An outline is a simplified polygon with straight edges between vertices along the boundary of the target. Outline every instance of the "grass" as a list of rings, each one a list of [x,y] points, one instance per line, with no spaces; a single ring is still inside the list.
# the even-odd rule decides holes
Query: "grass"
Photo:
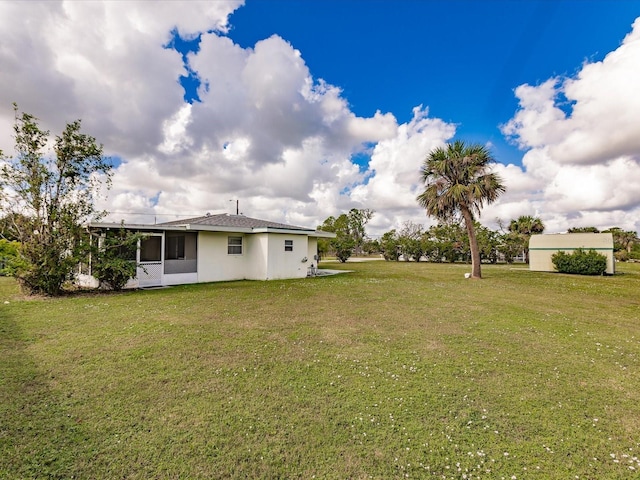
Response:
[[[530,272],[521,267],[483,266],[483,281],[464,280],[465,265],[369,262],[343,265],[331,264],[331,268],[348,268],[353,273],[302,280],[205,284],[117,294],[84,295],[53,299],[22,298],[12,279],[0,278],[0,478],[124,478],[131,479],[220,478],[475,478],[500,479],[637,478],[640,467],[640,337],[640,265],[619,265],[620,274],[610,277],[583,277]]]

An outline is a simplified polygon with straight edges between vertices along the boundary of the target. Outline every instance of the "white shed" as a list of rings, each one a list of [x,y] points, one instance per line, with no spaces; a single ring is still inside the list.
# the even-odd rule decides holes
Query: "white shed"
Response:
[[[529,248],[530,262],[529,267],[531,271],[555,271],[551,258],[554,253],[561,251],[571,254],[576,250],[580,248],[586,251],[593,250],[607,257],[607,265],[606,274],[615,274],[615,264],[613,238],[612,233],[567,233],[565,234],[548,234],[532,235],[529,242]]]

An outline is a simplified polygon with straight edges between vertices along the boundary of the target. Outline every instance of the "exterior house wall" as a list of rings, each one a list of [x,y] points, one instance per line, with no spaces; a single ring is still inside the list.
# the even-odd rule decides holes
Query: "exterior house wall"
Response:
[[[266,279],[302,278],[306,277],[308,264],[308,236],[280,234],[270,234],[268,240],[268,267]],[[285,251],[285,241],[290,241],[292,244],[292,251]],[[302,260],[307,256],[307,262],[303,263]]]
[[[88,274],[80,273],[76,275],[75,280],[78,286],[84,288],[99,288],[99,281],[94,277]]]
[[[75,277],[75,282],[79,287],[92,289],[96,289],[100,287],[100,283],[96,278],[89,274],[77,274]],[[140,287],[139,281],[137,277],[129,279],[123,288],[127,289],[138,288]]]
[[[245,279],[254,280],[264,280],[290,278],[306,278],[309,262],[314,259],[308,255],[310,251],[316,252],[317,240],[308,236],[266,233],[260,233],[243,236],[243,255],[227,255],[227,236],[235,236],[239,234],[200,232],[198,251],[198,281],[202,282]],[[285,251],[285,240],[291,240],[293,244],[293,251]],[[301,262],[304,257],[308,259],[306,263]],[[309,248],[309,243],[313,243],[313,249]]]
[[[194,283],[198,283],[198,275],[196,271],[192,273],[168,274],[163,274],[162,279],[162,285],[180,285]]]
[[[318,254],[318,239],[315,237],[309,237],[307,247],[307,256],[308,260],[307,264],[307,268],[313,267],[316,268],[318,267],[318,260],[315,258]]]
[[[244,278],[251,280],[263,280],[267,279],[268,273],[268,246],[269,236],[265,233],[255,234],[245,236],[247,247],[247,254],[245,267]]]
[[[615,274],[615,262],[613,242],[613,237],[611,233],[568,233],[566,234],[544,234],[531,236],[529,244],[530,262],[529,267],[531,271],[547,271],[551,272],[555,271],[551,258],[556,252],[561,251],[571,254],[577,249],[581,248],[587,251],[592,249],[607,257],[607,266],[606,273],[611,274]]]
[[[208,282],[245,279],[245,267],[249,249],[247,243],[247,236],[235,233],[209,232],[199,232],[198,243],[198,282]],[[243,236],[243,250],[242,254],[236,255],[228,255],[228,236]]]

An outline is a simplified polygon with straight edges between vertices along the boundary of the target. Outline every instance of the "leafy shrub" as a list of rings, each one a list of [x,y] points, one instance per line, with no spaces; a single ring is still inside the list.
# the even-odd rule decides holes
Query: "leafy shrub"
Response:
[[[617,261],[624,262],[628,261],[630,257],[628,252],[625,250],[621,250],[614,252],[614,257],[615,257]]]
[[[11,241],[4,239],[0,239],[0,275],[12,275],[14,271],[15,264],[18,258],[18,249],[20,244],[15,241]]]
[[[337,258],[341,263],[345,263],[351,255],[355,246],[355,242],[347,236],[343,235],[339,235],[330,242],[335,252]]]
[[[403,238],[400,242],[405,261],[408,261],[412,259],[416,262],[419,262],[424,253],[423,245],[420,239],[410,238]]]
[[[99,282],[101,287],[118,291],[122,290],[130,279],[136,275],[136,262],[117,257],[107,258],[103,257],[91,267],[93,275]]]
[[[92,266],[92,274],[99,282],[101,287],[111,289],[117,291],[122,290],[130,279],[135,277],[137,268],[136,257],[137,243],[143,236],[126,230],[123,228],[117,231],[108,231],[103,238],[103,242],[94,253],[94,260]]]
[[[565,273],[587,275],[601,275],[605,273],[607,265],[607,260],[606,256],[598,253],[593,249],[586,252],[582,249],[577,249],[571,254],[560,251],[556,253],[552,256],[552,261],[556,270],[561,273]]]
[[[399,243],[398,236],[395,229],[390,231],[383,234],[380,240],[380,245],[383,256],[386,261],[397,261],[399,257]]]

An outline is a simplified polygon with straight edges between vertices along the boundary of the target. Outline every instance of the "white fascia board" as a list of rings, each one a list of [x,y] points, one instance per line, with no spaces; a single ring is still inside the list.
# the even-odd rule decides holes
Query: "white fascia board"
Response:
[[[273,233],[284,234],[301,235],[305,235],[310,236],[315,232],[312,230],[288,229],[281,228],[265,227],[260,227],[258,228],[253,228],[251,233]]]
[[[219,232],[234,233],[253,233],[252,228],[218,226],[198,225],[186,225],[184,229],[195,231]]]
[[[103,223],[93,223],[86,226],[90,228],[117,229],[123,227],[129,230],[142,230],[165,231],[184,231],[188,230],[193,231],[230,232],[235,233],[253,233],[250,228],[227,227],[221,226],[191,225],[192,224],[176,225],[137,224]]]
[[[312,234],[308,235],[312,237],[323,238],[336,238],[336,234],[332,232],[319,231],[315,230]]]
[[[104,223],[89,223],[86,228],[118,229],[123,228],[129,230],[142,230],[165,231],[169,230],[176,231],[186,230],[186,226],[166,226],[151,224],[138,224]]]
[[[303,235],[313,237],[335,238],[336,234],[328,232],[323,232],[312,230],[290,229],[267,227],[257,227],[253,228],[249,227],[236,227],[214,226],[191,225],[187,225],[187,229],[203,231],[225,232],[251,234],[269,233],[278,234]]]
[[[272,233],[296,235],[304,235],[312,237],[327,238],[336,238],[336,233],[313,230],[287,229],[281,229],[270,227],[253,228],[249,227],[215,226],[186,224],[182,225],[167,225],[145,224],[97,223],[91,223],[86,226],[90,228],[117,229],[122,227],[129,230],[179,231],[184,231],[186,230],[195,231],[219,232],[249,234],[266,233]]]

